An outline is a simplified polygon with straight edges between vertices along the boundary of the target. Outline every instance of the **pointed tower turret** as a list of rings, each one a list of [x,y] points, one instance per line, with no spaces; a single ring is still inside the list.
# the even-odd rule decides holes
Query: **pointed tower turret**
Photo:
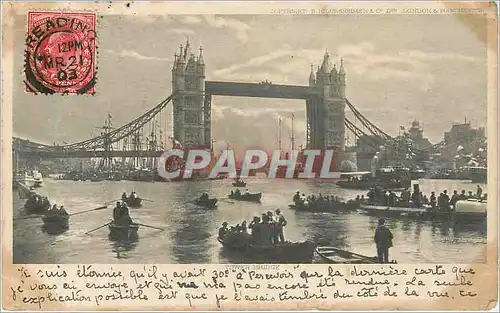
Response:
[[[201,45],[200,44],[199,52],[198,63],[200,64],[204,64],[203,55],[203,49]]]
[[[326,74],[329,74],[331,70],[331,67],[330,58],[329,54],[327,50],[325,50],[325,53],[323,61],[321,67],[321,71]]]
[[[186,41],[186,46],[184,50],[184,59],[187,61],[190,55],[190,49],[189,36]]]
[[[344,64],[343,63],[343,58],[340,59],[340,64],[339,75],[341,75],[345,76]]]
[[[311,64],[310,74],[309,79],[309,85],[311,86],[315,84],[316,80],[314,73],[313,66],[313,64]]]
[[[346,76],[344,67],[343,58],[341,58],[340,61],[340,67],[338,76],[339,78],[339,92],[340,90],[341,97],[345,98],[345,92],[346,80]]]

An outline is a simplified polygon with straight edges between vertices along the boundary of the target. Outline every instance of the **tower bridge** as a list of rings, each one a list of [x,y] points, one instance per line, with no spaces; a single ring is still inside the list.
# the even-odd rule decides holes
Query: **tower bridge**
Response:
[[[172,103],[173,109],[173,139],[180,142],[185,148],[199,147],[212,148],[212,97],[217,96],[229,96],[292,99],[304,100],[306,108],[307,128],[306,132],[307,148],[318,149],[333,149],[342,153],[346,150],[345,143],[346,132],[352,133],[356,139],[361,136],[370,137],[370,144],[377,148],[381,145],[396,148],[395,139],[376,126],[362,115],[346,97],[346,74],[342,58],[338,65],[331,62],[329,53],[325,52],[322,62],[314,71],[312,64],[309,75],[309,84],[305,86],[275,84],[267,81],[252,83],[213,81],[205,81],[205,66],[202,49],[196,54],[192,53],[189,41],[174,55],[174,63],[171,71],[172,95],[129,123],[117,128],[112,127],[110,119],[101,135],[79,142],[57,146],[40,144],[14,137],[13,154],[15,158],[35,159],[54,158],[157,158],[168,145],[167,105]],[[355,122],[348,120],[345,115],[346,106],[354,113]],[[358,157],[372,157],[373,153],[365,156],[358,153]]]
[[[205,81],[205,65],[201,47],[198,55],[192,54],[189,42],[185,46],[181,45],[179,53],[174,55],[174,63],[172,69],[172,91],[174,95],[173,101],[174,121],[174,137],[187,146],[197,146],[204,145],[209,147],[211,143],[211,113],[212,95],[272,98],[295,99],[306,100],[307,130],[307,147],[318,149],[334,149],[340,151],[345,151],[345,98],[346,76],[342,58],[338,71],[336,65],[332,66],[328,52],[326,52],[322,62],[315,74],[312,65],[309,77],[309,86],[275,85],[269,82],[257,83],[241,83]]]

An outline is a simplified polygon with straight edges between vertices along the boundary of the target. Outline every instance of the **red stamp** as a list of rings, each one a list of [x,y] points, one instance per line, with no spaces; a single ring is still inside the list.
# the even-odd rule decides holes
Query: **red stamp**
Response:
[[[39,92],[47,94],[61,93],[84,94],[93,94],[96,81],[96,14],[91,12],[28,12],[28,26],[26,38],[26,58],[25,62],[26,86],[26,92]]]

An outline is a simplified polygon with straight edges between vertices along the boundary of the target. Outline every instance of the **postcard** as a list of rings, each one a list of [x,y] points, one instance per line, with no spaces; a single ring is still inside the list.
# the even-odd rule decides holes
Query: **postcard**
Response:
[[[498,49],[497,9],[494,3],[436,2],[152,2],[2,2],[2,300],[4,310],[68,311],[81,310],[414,310],[491,310],[498,302]]]

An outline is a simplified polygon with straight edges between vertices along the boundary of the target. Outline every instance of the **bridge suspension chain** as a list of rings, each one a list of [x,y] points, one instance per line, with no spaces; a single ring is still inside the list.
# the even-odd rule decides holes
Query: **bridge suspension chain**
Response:
[[[52,149],[74,150],[83,149],[96,149],[105,147],[106,145],[110,145],[133,134],[143,126],[150,121],[165,108],[170,101],[172,101],[174,95],[170,95],[170,96],[142,115],[130,122],[116,129],[104,134],[101,134],[100,136],[83,141],[71,144],[56,147],[48,146]]]
[[[345,99],[346,103],[353,113],[357,119],[359,119],[363,125],[364,126],[374,135],[378,137],[380,137],[384,140],[389,141],[394,141],[395,139],[383,131],[371,122],[365,117],[352,105],[348,99]]]
[[[345,118],[345,124],[348,129],[358,138],[362,137],[367,139],[367,143],[372,147],[376,149],[377,149],[381,146],[380,145],[384,144],[384,140],[380,138],[377,138],[377,139],[372,136],[370,136],[365,132],[354,124],[349,119]]]

